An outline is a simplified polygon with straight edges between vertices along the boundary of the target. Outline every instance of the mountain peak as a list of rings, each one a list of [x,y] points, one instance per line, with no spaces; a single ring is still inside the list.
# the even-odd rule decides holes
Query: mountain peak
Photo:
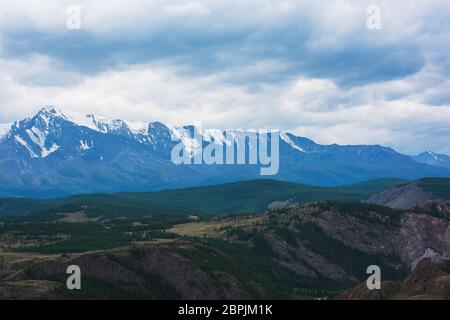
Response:
[[[440,159],[438,158],[449,157],[448,155],[437,153],[430,150],[427,150],[427,151],[420,153],[414,157],[425,157],[432,158],[436,160]]]
[[[427,151],[411,157],[413,159],[417,162],[426,164],[431,165],[443,167],[450,167],[450,156],[443,154],[436,153],[432,151],[429,150]]]
[[[55,118],[59,117],[67,120],[68,118],[65,112],[62,110],[56,107],[52,106],[47,106],[42,108],[41,108],[33,118],[43,118],[48,119]]]
[[[45,106],[41,108],[38,113],[51,114],[62,115],[64,112],[60,109],[54,106]]]
[[[131,122],[120,119],[114,119],[92,113],[86,114],[70,110],[65,110],[52,106],[47,106],[40,109],[35,116],[30,119],[42,119],[47,125],[53,119],[59,118],[71,122],[76,125],[86,127],[99,132],[106,133],[123,133],[130,132],[134,134],[142,134],[146,132],[149,124],[137,122]]]

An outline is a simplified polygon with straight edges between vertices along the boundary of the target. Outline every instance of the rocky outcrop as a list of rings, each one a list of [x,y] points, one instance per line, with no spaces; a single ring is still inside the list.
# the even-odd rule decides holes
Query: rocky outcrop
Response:
[[[304,207],[293,210],[302,220],[312,222],[332,238],[350,247],[369,254],[399,257],[402,263],[407,266],[408,270],[413,270],[420,259],[426,257],[435,258],[439,256],[444,258],[450,256],[450,219],[448,219],[448,205],[438,205],[432,202],[419,208],[418,211],[393,211],[388,214],[383,214],[381,208],[364,211],[353,209],[348,212],[343,212],[336,208],[332,208],[314,213],[310,212]],[[432,256],[427,256],[431,251],[436,253]]]
[[[404,214],[401,220],[401,226],[395,238],[396,245],[398,254],[404,262],[410,266],[410,269],[414,269],[418,261],[432,249],[438,255],[445,257],[450,255],[450,221],[448,220],[420,213],[415,213],[409,212]]]

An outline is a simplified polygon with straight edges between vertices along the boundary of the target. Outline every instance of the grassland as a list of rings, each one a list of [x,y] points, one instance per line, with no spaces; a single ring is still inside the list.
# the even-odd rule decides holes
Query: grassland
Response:
[[[263,222],[264,218],[261,216],[250,216],[248,217],[230,218],[218,220],[212,220],[201,222],[194,222],[176,225],[171,228],[167,230],[167,232],[175,234],[182,236],[191,237],[202,237],[215,238],[223,236],[229,229],[234,228],[246,227],[259,225]]]

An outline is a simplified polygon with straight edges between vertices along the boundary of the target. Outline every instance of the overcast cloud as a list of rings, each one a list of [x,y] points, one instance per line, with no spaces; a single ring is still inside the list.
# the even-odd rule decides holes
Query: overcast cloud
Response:
[[[427,150],[450,154],[450,2],[446,0],[416,1],[362,1],[342,0],[330,1],[248,0],[208,1],[194,0],[172,1],[124,0],[44,1],[20,0],[13,2],[0,0],[0,122],[9,122],[29,116],[45,105],[137,121],[160,121],[172,124],[187,124],[201,121],[209,128],[281,128],[307,137],[321,143],[360,144],[382,144],[406,153],[415,153]],[[66,29],[67,7],[76,4],[82,9],[82,30]],[[367,7],[374,4],[381,8],[382,30],[367,30]]]

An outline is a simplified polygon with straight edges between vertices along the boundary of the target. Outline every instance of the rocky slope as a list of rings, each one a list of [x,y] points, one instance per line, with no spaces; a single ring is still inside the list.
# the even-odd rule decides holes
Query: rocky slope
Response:
[[[393,208],[404,209],[411,208],[417,205],[421,205],[427,202],[427,201],[442,202],[450,199],[450,179],[440,178],[433,179],[424,179],[400,186],[397,186],[371,196],[366,202],[387,206]]]
[[[388,190],[372,196],[366,202],[384,205],[394,208],[401,208],[403,209],[410,208],[421,202],[433,199],[434,195],[430,192],[425,191],[420,187],[418,183],[412,183],[404,186]]]
[[[336,299],[343,300],[378,300],[382,299],[401,300],[450,300],[450,260],[446,260],[438,262],[433,262],[427,258],[420,261],[415,270],[407,277],[403,281],[393,282],[395,281],[382,282],[380,290],[368,290],[366,284],[360,286],[349,290],[337,296]]]

